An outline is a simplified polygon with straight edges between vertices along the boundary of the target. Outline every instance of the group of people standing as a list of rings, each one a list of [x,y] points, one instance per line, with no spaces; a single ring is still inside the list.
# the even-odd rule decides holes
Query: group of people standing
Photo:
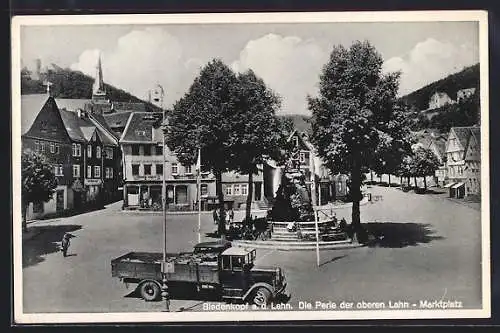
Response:
[[[228,226],[232,223],[234,222],[234,211],[232,208],[226,211],[225,212],[225,216],[224,221],[226,224],[226,226]],[[221,220],[221,213],[220,208],[216,208],[215,210],[214,208],[213,214],[214,224],[218,225],[218,224]]]

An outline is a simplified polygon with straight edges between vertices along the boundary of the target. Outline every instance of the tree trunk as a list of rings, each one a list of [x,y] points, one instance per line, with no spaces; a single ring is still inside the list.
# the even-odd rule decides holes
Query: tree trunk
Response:
[[[382,175],[379,175],[379,183],[383,182],[382,181]]]
[[[415,188],[418,188],[417,183],[417,178],[418,177],[414,176],[414,180]]]
[[[248,178],[248,191],[246,201],[246,212],[245,216],[247,221],[250,221],[251,217],[251,209],[253,194],[253,172],[250,172]]]
[[[370,170],[371,181],[373,184],[373,172],[374,171]]]
[[[357,235],[361,228],[360,213],[361,188],[361,169],[359,164],[357,160],[354,159],[351,174],[351,186],[352,212],[352,226],[354,233],[353,237],[353,241],[357,241]]]
[[[400,187],[403,187],[403,178],[404,177],[400,176]]]
[[[219,201],[219,207],[220,211],[218,225],[218,233],[221,238],[221,239],[225,239],[226,232],[225,225],[226,218],[225,217],[224,196],[222,188],[222,172],[220,171],[215,171],[216,181],[216,191],[217,197]]]
[[[27,210],[29,206],[30,205],[23,202],[22,205],[22,230],[23,232],[27,232],[27,223],[26,218],[27,214]]]
[[[391,187],[391,176],[392,175],[388,174],[388,182],[389,182],[388,186]]]
[[[407,176],[407,186],[410,187],[411,185],[411,181],[410,176]]]
[[[424,189],[426,192],[427,189],[426,176],[423,177],[424,185]]]

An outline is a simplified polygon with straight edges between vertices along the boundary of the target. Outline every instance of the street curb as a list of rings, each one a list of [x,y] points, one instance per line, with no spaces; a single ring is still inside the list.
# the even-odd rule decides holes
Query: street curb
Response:
[[[119,212],[124,213],[122,214],[137,215],[145,215],[162,216],[164,212],[160,211],[149,211],[129,210],[120,210]],[[196,215],[199,213],[196,211],[180,211],[176,212],[166,212],[166,215]],[[212,214],[212,212],[210,211],[201,211],[201,215],[208,214]]]
[[[258,249],[266,249],[282,251],[311,251],[316,250],[316,245],[301,245],[299,243],[292,245],[288,244],[288,245],[267,244],[263,243],[266,241],[257,242],[253,241],[232,241],[232,245],[238,247],[250,247]],[[345,243],[329,244],[325,244],[319,243],[319,250],[337,250],[357,248],[367,246],[364,244]]]

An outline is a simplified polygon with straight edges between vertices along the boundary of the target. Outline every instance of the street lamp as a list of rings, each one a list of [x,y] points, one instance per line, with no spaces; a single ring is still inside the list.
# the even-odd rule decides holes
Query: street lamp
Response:
[[[157,89],[158,89],[155,93],[155,101],[159,103],[162,110],[162,121],[161,125],[162,131],[163,153],[163,175],[162,186],[163,220],[163,252],[162,273],[162,297],[165,301],[166,311],[169,311],[169,298],[167,280],[167,220],[166,207],[167,203],[166,178],[166,143],[165,136],[168,123],[165,110],[163,103],[164,91],[162,87],[158,83]]]

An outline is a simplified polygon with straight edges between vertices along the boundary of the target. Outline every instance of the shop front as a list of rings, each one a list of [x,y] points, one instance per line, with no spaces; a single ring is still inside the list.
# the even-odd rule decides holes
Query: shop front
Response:
[[[124,194],[124,209],[162,210],[163,205],[162,202],[163,185],[161,180],[153,180],[155,181],[130,182],[126,183],[123,188]],[[197,189],[196,182],[192,181],[186,181],[178,180],[174,181],[170,180],[166,182],[166,198],[167,210],[174,211],[197,210]],[[202,204],[202,208],[207,206],[203,203],[209,192],[209,187],[216,187],[213,184],[201,183]]]

